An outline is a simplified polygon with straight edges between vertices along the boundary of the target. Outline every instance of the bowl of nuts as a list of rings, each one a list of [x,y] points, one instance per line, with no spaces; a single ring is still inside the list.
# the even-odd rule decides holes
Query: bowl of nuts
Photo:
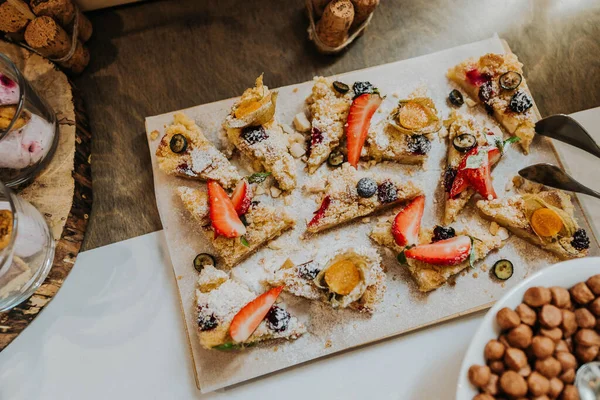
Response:
[[[578,368],[585,363],[600,359],[600,258],[591,257],[558,263],[541,271],[525,280],[512,289],[489,310],[473,338],[462,363],[457,387],[456,400],[488,400],[509,398],[562,399],[566,400],[579,399],[579,394],[575,384],[575,378]]]

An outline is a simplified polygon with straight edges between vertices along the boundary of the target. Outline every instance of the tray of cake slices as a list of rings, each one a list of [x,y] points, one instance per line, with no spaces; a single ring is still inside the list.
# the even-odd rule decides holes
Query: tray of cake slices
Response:
[[[340,351],[393,336],[485,308],[529,275],[560,260],[599,254],[598,244],[575,196],[525,181],[516,175],[521,167],[540,162],[561,164],[550,141],[533,133],[538,112],[526,81],[526,69],[499,37],[493,38],[428,55],[275,89],[268,87],[269,71],[247,84],[242,96],[145,119],[157,200],[177,284],[199,388],[207,392]]]

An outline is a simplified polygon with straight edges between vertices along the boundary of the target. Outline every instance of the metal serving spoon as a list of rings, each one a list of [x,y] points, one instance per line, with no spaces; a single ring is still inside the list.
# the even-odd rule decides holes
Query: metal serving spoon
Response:
[[[600,193],[593,190],[583,185],[577,181],[560,168],[554,165],[544,163],[540,163],[522,169],[518,172],[520,176],[531,181],[555,188],[589,195],[600,199]]]
[[[578,369],[576,376],[576,381],[575,383],[582,400],[595,400],[600,399],[600,362],[591,362],[583,365]]]
[[[600,158],[600,147],[583,127],[579,123],[569,116],[562,114],[557,114],[539,120],[535,125],[535,132],[540,135],[545,136],[567,143],[590,153]]]

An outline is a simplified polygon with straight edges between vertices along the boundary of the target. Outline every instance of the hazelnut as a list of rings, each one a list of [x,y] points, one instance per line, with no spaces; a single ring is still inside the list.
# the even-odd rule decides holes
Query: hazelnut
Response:
[[[543,287],[531,287],[524,293],[523,302],[532,307],[540,307],[551,302],[552,298],[551,294],[550,289]]]
[[[590,311],[596,316],[600,317],[600,297],[599,297],[595,299],[589,306]]]
[[[562,393],[562,400],[578,400],[580,399],[578,390],[575,386],[571,385],[566,385]]]
[[[544,395],[548,393],[550,388],[550,383],[548,379],[542,375],[537,372],[533,372],[528,378],[527,381],[530,393],[535,396],[539,396]]]
[[[574,369],[570,369],[565,371],[560,374],[559,379],[566,384],[573,383],[575,379],[576,374]]]
[[[573,300],[579,304],[585,305],[593,300],[595,296],[584,282],[580,282],[571,288],[570,291]]]
[[[565,308],[569,304],[570,300],[570,295],[567,289],[560,287],[552,287],[550,288],[552,300],[552,304],[559,308]]]
[[[482,388],[483,392],[487,394],[492,395],[494,396],[498,394],[498,388],[499,376],[494,374],[491,374],[488,384],[483,387]]]
[[[506,330],[514,328],[520,324],[520,318],[516,312],[509,308],[505,307],[498,311],[496,318],[498,324],[502,330]]]
[[[569,337],[573,335],[577,331],[578,325],[577,327],[576,317],[574,312],[568,310],[562,310],[558,312],[561,312],[562,322],[560,326],[563,332],[563,337]]]
[[[575,342],[579,345],[588,346],[600,346],[600,336],[595,330],[589,329],[581,329],[575,334],[574,338]],[[510,337],[509,340],[510,343]]]
[[[531,346],[533,353],[537,359],[543,360],[553,354],[556,346],[553,340],[547,337],[541,336],[535,336],[532,340]]]
[[[503,392],[510,396],[515,397],[521,397],[526,395],[528,388],[527,384],[524,378],[516,372],[512,371],[507,371],[502,374],[500,381],[500,386]]]
[[[540,330],[540,334],[549,338],[556,342],[560,341],[562,339],[563,333],[561,329],[559,328],[555,328],[549,329],[541,328]]]
[[[560,340],[556,345],[555,349],[555,353],[562,352],[571,352],[571,348],[567,343],[565,340]]]
[[[564,384],[559,378],[555,377],[549,380],[549,385],[550,383],[548,394],[549,397],[554,399],[558,397],[562,391],[564,387]]]
[[[553,357],[549,357],[543,360],[537,360],[535,363],[535,370],[549,379],[559,375],[561,371],[561,365],[559,361]]]
[[[535,311],[532,309],[527,305],[523,303],[520,303],[515,310],[519,316],[521,320],[522,323],[532,326],[535,325],[537,318]]]
[[[562,370],[565,371],[569,369],[573,369],[577,368],[577,361],[575,357],[572,353],[568,352],[557,352],[555,356],[556,359],[560,362]]]
[[[468,373],[468,377],[470,382],[476,387],[481,388],[488,384],[491,374],[490,367],[477,365],[474,365],[469,368]]]
[[[589,288],[596,296],[600,296],[600,273],[589,278],[586,282],[586,284]]]
[[[599,346],[586,346],[578,344],[575,348],[575,354],[577,358],[581,363],[585,363],[593,361],[598,355],[599,351]]]
[[[539,317],[540,323],[543,327],[548,328],[552,328],[557,327],[561,324],[562,320],[562,314],[560,309],[553,305],[548,304],[543,306],[539,313]]]
[[[511,346],[524,349],[528,347],[531,343],[532,338],[533,334],[532,330],[529,326],[524,324],[520,324],[520,325],[510,330],[507,335],[507,339]]]
[[[497,375],[501,375],[505,370],[504,362],[500,360],[496,360],[489,363],[488,367],[489,366],[492,373]]]
[[[494,400],[496,399],[492,396],[485,393],[480,393],[473,397],[473,400]]]
[[[505,350],[505,346],[497,340],[490,340],[486,345],[484,349],[484,356],[487,361],[500,360],[504,355]]]
[[[527,357],[523,350],[516,348],[510,348],[505,350],[504,361],[507,367],[512,370],[518,371],[524,367],[527,363]]]
[[[529,364],[526,364],[525,366],[518,371],[517,370],[518,374],[525,378],[527,378],[532,372],[531,368]]]
[[[588,309],[584,308],[579,308],[574,311],[577,324],[579,328],[586,328],[591,329],[595,328],[596,324],[596,319],[592,313]],[[597,298],[594,302],[598,301]]]

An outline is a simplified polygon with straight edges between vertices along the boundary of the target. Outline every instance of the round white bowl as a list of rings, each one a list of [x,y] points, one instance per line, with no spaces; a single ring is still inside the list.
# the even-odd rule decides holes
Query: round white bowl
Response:
[[[520,283],[503,296],[487,313],[475,334],[464,357],[460,370],[456,393],[456,400],[471,400],[479,391],[470,383],[467,375],[469,367],[475,364],[485,365],[484,355],[484,347],[489,340],[498,338],[500,329],[496,322],[496,315],[499,310],[505,307],[516,308],[522,301],[524,293],[529,287],[538,286],[550,287],[557,286],[569,288],[579,282],[587,280],[591,276],[600,273],[600,257],[589,257],[561,262],[540,271]]]

